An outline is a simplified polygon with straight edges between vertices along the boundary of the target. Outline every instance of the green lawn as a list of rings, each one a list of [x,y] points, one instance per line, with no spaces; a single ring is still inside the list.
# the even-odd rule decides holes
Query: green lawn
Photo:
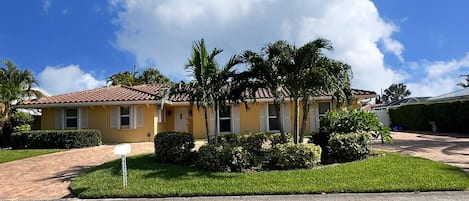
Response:
[[[31,149],[29,150],[0,150],[0,163],[3,163],[16,160],[32,157],[56,152],[61,151],[60,149]]]
[[[441,163],[425,159],[401,155],[393,153],[386,153],[381,156],[377,156],[366,160],[333,166],[304,170],[277,171],[242,173],[211,173],[194,168],[170,164],[155,163],[152,155],[144,155],[128,158],[128,189],[122,189],[122,180],[120,168],[120,161],[114,161],[95,168],[74,180],[71,185],[72,191],[81,198],[122,197],[154,197],[177,196],[214,195],[278,194],[312,193],[331,192],[375,192],[408,191],[464,190],[469,187],[469,177],[461,169]]]

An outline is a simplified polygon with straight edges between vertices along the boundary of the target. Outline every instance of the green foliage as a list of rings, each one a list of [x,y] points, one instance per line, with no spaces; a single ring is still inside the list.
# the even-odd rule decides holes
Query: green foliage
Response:
[[[325,116],[320,119],[321,132],[329,133],[353,133],[368,132],[372,133],[374,137],[382,136],[387,142],[392,142],[392,139],[390,135],[390,130],[381,123],[376,115],[376,114],[365,111],[355,109],[353,110],[341,110],[337,111],[333,110],[327,112]]]
[[[47,154],[62,151],[59,149],[37,149],[17,150],[10,150],[6,149],[4,150],[0,150],[0,163],[4,163],[6,162],[18,160],[37,156]]]
[[[411,104],[402,106],[395,108],[390,108],[389,113],[392,125],[397,125],[402,126],[404,130],[421,131],[430,131],[431,129],[429,122],[435,122],[439,132],[460,132],[465,133],[469,132],[469,117],[466,112],[469,111],[469,101],[454,101],[452,102],[430,103]]]
[[[10,118],[10,120],[13,126],[29,125],[30,124],[34,121],[34,117],[31,115],[27,113],[23,112],[15,112]]]
[[[287,142],[284,142],[284,139],[283,141],[280,133],[274,133],[272,134],[267,134],[271,143],[271,147],[273,147],[279,144],[292,143],[293,143],[293,135],[292,137],[291,133],[285,133],[285,135]]]
[[[54,148],[65,149],[86,147],[93,146],[97,146],[101,144],[101,134],[99,130],[40,130],[36,131],[32,131],[18,132],[13,133],[11,137],[12,141],[12,147],[15,149],[26,149],[49,148]]]
[[[397,83],[399,84],[392,84],[387,88],[389,89],[385,89],[384,94],[380,97],[380,101],[387,103],[405,98],[411,94],[412,93],[408,90],[406,85],[402,83]]]
[[[269,135],[267,135],[263,133],[250,133],[241,135],[235,134],[226,134],[217,136],[218,138],[218,143],[223,145],[240,146],[241,146],[246,150],[254,154],[261,154],[262,152],[262,147],[265,142],[269,139]]]
[[[315,145],[309,144],[290,144],[279,144],[267,152],[265,162],[263,165],[263,168],[268,169],[279,169],[283,170],[294,169],[311,168],[319,164],[321,159],[321,147]]]
[[[212,171],[233,172],[240,172],[245,170],[251,168],[252,164],[252,154],[241,146],[232,146],[227,144],[221,145],[207,144],[209,145],[204,145],[199,148],[197,165],[202,168],[208,170]]]
[[[155,136],[154,141],[156,161],[177,163],[181,164],[186,163],[191,163],[193,158],[194,154],[191,150],[195,147],[194,140],[192,134],[183,132],[162,132],[164,133],[159,133]]]
[[[338,162],[347,162],[364,159],[370,156],[371,150],[371,134],[367,133],[350,133],[346,134],[332,134],[331,139],[330,137],[329,143],[332,153],[333,158]]]
[[[15,126],[13,130],[15,132],[22,132],[29,131],[31,130],[31,126],[27,124],[24,125],[16,126]]]

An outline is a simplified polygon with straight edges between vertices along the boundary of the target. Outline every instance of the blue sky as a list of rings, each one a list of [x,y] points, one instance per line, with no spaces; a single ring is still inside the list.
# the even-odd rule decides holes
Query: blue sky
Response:
[[[131,70],[136,63],[140,71],[149,67],[155,67],[175,81],[188,78],[184,66],[190,54],[192,42],[204,37],[210,49],[216,47],[225,50],[217,60],[223,65],[232,54],[238,54],[248,49],[257,51],[268,42],[286,40],[298,46],[320,37],[331,40],[335,50],[326,54],[352,65],[354,73],[353,87],[378,91],[386,88],[392,83],[405,82],[415,96],[433,96],[459,89],[455,84],[464,80],[458,75],[469,74],[469,26],[465,26],[468,17],[469,1],[425,1],[391,0],[326,0],[318,1],[242,0],[238,1],[222,0],[162,0],[158,1],[82,0],[60,1],[56,0],[24,1],[2,1],[3,8],[0,14],[0,59],[12,59],[19,67],[33,70],[40,83],[40,87],[52,94],[56,94],[104,86],[107,77],[120,71]]]

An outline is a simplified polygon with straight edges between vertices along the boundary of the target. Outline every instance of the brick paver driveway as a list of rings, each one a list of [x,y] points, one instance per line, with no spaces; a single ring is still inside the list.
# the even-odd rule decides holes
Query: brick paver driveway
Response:
[[[394,132],[392,134],[394,140],[394,144],[382,144],[379,142],[375,142],[374,147],[380,149],[404,153],[433,160],[442,162],[462,168],[465,172],[469,174],[469,134],[424,134],[416,133]]]
[[[54,199],[67,197],[71,196],[68,188],[70,180],[82,172],[90,168],[119,158],[113,154],[114,146],[108,145],[103,145],[98,147],[76,149],[15,161],[0,164],[0,200],[9,199]],[[132,155],[137,154],[153,152],[153,143],[131,143]]]

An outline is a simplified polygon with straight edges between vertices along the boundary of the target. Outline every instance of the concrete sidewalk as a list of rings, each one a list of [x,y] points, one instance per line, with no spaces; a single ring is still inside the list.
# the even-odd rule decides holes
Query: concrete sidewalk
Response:
[[[354,193],[332,194],[314,194],[292,195],[271,195],[249,196],[224,196],[202,197],[181,197],[159,198],[138,198],[134,199],[130,198],[108,199],[85,199],[88,201],[102,200],[103,201],[119,201],[123,200],[142,201],[168,201],[172,200],[179,201],[214,201],[218,200],[229,201],[251,201],[255,200],[264,201],[281,201],[285,200],[300,201],[314,200],[327,201],[375,201],[379,200],[388,201],[399,201],[403,200],[422,201],[469,201],[469,191],[454,191],[450,192],[444,191],[446,192],[428,192],[416,193],[412,192],[408,193]],[[80,200],[78,199],[65,199],[71,201]]]

